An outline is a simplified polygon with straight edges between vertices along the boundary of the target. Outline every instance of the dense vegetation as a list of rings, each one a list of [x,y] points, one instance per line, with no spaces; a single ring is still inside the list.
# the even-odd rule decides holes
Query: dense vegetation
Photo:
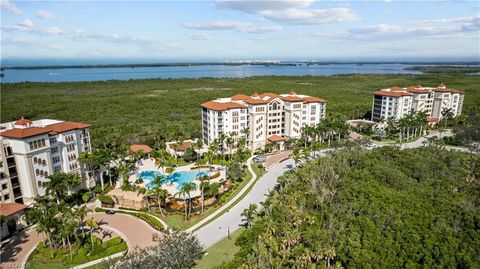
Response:
[[[300,93],[322,97],[328,100],[327,116],[339,112],[347,118],[356,118],[362,116],[371,109],[371,92],[376,89],[392,86],[400,86],[417,85],[436,86],[441,82],[452,88],[466,91],[465,108],[480,103],[479,76],[456,75],[354,75],[289,77],[285,76],[273,76],[233,79],[159,79],[120,81],[53,83],[28,83],[2,84],[1,113],[3,122],[17,119],[23,116],[33,119],[48,118],[86,122],[91,124],[92,139],[95,146],[111,143],[121,144],[142,143],[153,145],[160,140],[176,140],[180,137],[201,137],[200,104],[208,100],[240,93],[251,94],[255,91],[283,93],[293,89]]]
[[[480,66],[415,66],[413,67],[408,67],[404,69],[409,70],[414,70],[421,71],[425,73],[441,73],[460,74],[464,74],[479,73],[480,71]]]
[[[328,156],[306,164],[302,167],[281,177],[275,190],[270,193],[261,212],[254,207],[247,209],[244,213],[248,228],[235,242],[241,247],[234,260],[225,267],[234,268],[244,266],[248,268],[311,268],[337,266],[356,268],[399,268],[403,267],[474,268],[480,264],[480,185],[477,179],[480,173],[480,156],[443,150],[434,145],[422,148],[401,151],[394,147],[384,147],[370,151],[362,149],[343,150],[332,153]]]
[[[164,234],[160,236],[155,236],[153,239],[159,243],[155,246],[133,252],[124,257],[119,261],[107,262],[101,265],[102,268],[117,269],[130,269],[139,268],[146,269],[161,268],[178,269],[193,268],[198,260],[200,259],[203,253],[203,249],[197,238],[185,233],[173,233],[169,234]]]

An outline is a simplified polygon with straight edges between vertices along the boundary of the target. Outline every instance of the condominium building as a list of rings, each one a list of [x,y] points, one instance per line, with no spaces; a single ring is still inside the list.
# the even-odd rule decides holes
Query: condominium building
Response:
[[[459,90],[449,89],[441,83],[437,88],[432,87],[412,86],[405,88],[393,87],[373,92],[372,121],[379,122],[384,122],[389,118],[399,119],[405,116],[412,110],[418,112],[422,111],[426,113],[430,120],[437,121],[442,118],[442,112],[446,110],[450,109],[454,116],[461,114],[464,100],[464,92]]]
[[[244,130],[247,130],[247,144],[253,150],[261,148],[269,141],[284,141],[287,137],[296,138],[301,137],[302,127],[316,125],[325,117],[326,109],[326,101],[320,98],[304,95],[291,91],[290,93],[278,95],[273,93],[255,94],[250,96],[241,94],[226,98],[222,98],[210,101],[202,104],[202,120],[203,142],[208,145],[215,139],[219,138],[222,133],[227,135],[240,136],[244,135]]]
[[[95,181],[79,163],[78,158],[83,151],[91,152],[89,129],[90,125],[82,123],[45,119],[33,121],[23,118],[17,121],[0,124],[1,149],[0,154],[0,170],[1,174],[0,183],[0,201],[5,202],[12,202],[29,204],[37,196],[45,195],[44,183],[49,181],[48,176],[57,172],[71,172],[80,174],[83,180],[82,187],[87,188],[95,185]]]

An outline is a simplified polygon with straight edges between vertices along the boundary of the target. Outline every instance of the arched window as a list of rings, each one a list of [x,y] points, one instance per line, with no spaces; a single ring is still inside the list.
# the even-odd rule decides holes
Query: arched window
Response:
[[[42,160],[42,163],[45,167],[46,163],[46,160]]]
[[[33,160],[34,163],[37,163],[37,157],[34,157]]]
[[[36,169],[36,175],[39,175],[40,173],[39,169]]]
[[[44,174],[45,177],[48,177],[48,172],[45,171]]]
[[[42,169],[40,172],[41,177],[42,176],[44,175],[44,171]]]

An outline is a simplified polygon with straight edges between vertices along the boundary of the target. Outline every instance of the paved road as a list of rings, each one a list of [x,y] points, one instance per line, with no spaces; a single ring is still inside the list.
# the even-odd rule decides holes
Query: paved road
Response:
[[[231,233],[241,227],[244,222],[242,219],[241,214],[246,207],[247,209],[252,202],[258,205],[265,200],[265,194],[267,194],[273,189],[277,182],[277,178],[290,168],[287,166],[293,166],[294,162],[290,159],[279,164],[272,166],[267,173],[258,180],[250,192],[239,202],[227,212],[205,226],[195,232],[194,233],[206,249],[226,237],[229,229]]]

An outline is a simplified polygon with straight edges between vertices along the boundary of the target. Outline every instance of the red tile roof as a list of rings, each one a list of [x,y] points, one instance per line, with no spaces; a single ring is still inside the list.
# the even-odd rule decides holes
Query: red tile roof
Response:
[[[4,131],[0,133],[0,136],[12,138],[25,138],[34,136],[48,133],[53,135],[54,134],[60,133],[77,129],[82,129],[90,127],[90,125],[78,122],[73,122],[65,121],[63,122],[57,123],[45,126],[46,127],[35,127],[19,128],[15,128]]]
[[[134,152],[143,151],[144,153],[148,153],[152,152],[152,148],[147,145],[139,144],[135,144],[130,146],[130,151]]]
[[[237,101],[240,100],[244,100],[252,98],[251,97],[247,95],[242,94],[238,94],[233,96],[232,95],[231,100]]]
[[[315,102],[323,103],[327,103],[327,101],[323,99],[315,97],[310,96],[308,97],[303,98],[304,102],[307,103],[317,103]]]
[[[19,212],[28,207],[23,204],[17,203],[6,203],[2,202],[1,204],[0,202],[0,215],[3,216],[9,216]]]
[[[210,102],[203,103],[201,106],[208,109],[212,110],[221,111],[234,108],[244,108],[247,106],[234,102],[223,102],[223,103],[212,101],[208,101]]]
[[[283,99],[282,100],[289,102],[302,102],[305,100],[300,97],[296,96],[285,96],[281,98]]]
[[[381,91],[376,91],[372,93],[375,95],[385,96],[394,97],[410,96],[412,95],[411,93],[396,91],[385,91],[379,90]]]
[[[28,119],[24,119],[24,117],[22,117],[22,118],[16,121],[15,124],[16,125],[25,125],[32,124],[32,121]]]
[[[288,138],[282,136],[276,135],[272,135],[266,139],[269,141],[274,142],[279,142],[284,141]]]

